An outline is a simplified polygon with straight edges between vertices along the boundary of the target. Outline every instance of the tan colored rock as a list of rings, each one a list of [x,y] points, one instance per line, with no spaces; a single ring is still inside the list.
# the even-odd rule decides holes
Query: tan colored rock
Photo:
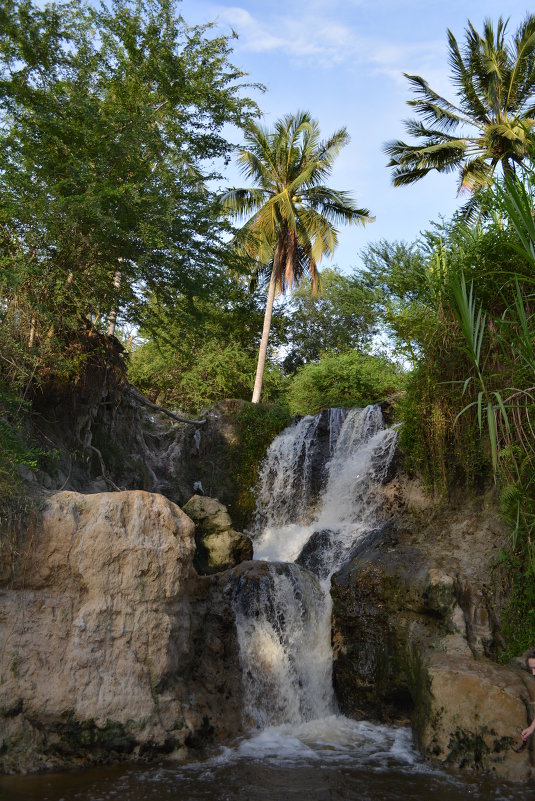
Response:
[[[225,506],[215,499],[205,496],[193,495],[182,509],[195,523],[195,539],[197,550],[194,561],[195,568],[200,575],[209,575],[232,568],[244,561],[252,560],[253,556],[253,547],[250,538],[232,528],[232,522]]]
[[[194,563],[197,570],[203,574],[210,574],[229,569],[234,567],[242,562],[253,559],[253,548],[251,540],[245,535],[232,529],[219,533],[202,536],[203,553],[198,553]]]
[[[216,499],[205,496],[193,495],[184,506],[183,510],[193,521],[197,527],[205,533],[218,533],[232,529],[232,522],[225,506]]]
[[[85,495],[65,491],[49,498],[36,529],[27,539],[15,579],[0,591],[0,753],[5,752],[0,765],[6,770],[70,765],[125,755],[179,749],[199,731],[214,732],[223,694],[231,694],[221,665],[213,664],[219,676],[213,698],[206,686],[211,682],[209,668],[204,666],[205,630],[216,638],[234,622],[215,618],[210,606],[211,585],[205,584],[194,610],[190,598],[198,580],[193,568],[194,524],[177,506],[160,495],[139,491]],[[231,618],[219,597],[216,616]],[[232,664],[232,636],[226,661]]]
[[[513,749],[521,744],[520,732],[531,720],[529,711],[531,703],[535,698],[535,684],[526,672],[497,665],[487,660],[476,660],[464,657],[436,654],[427,670],[429,685],[428,711],[421,728],[416,733],[425,754],[455,767],[494,771],[507,779],[524,780],[533,776],[533,761],[529,748],[517,754]]]

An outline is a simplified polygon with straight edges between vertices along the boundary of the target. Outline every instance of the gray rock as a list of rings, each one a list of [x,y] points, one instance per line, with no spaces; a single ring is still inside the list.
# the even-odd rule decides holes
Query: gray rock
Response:
[[[534,717],[535,681],[517,665],[501,666],[495,661],[501,647],[499,628],[499,597],[490,582],[490,558],[506,541],[507,534],[491,494],[483,501],[464,500],[459,506],[449,505],[433,508],[415,484],[399,476],[383,491],[390,496],[390,521],[381,536],[371,538],[346,567],[333,577],[333,679],[341,711],[352,717],[412,724],[415,740],[426,757],[461,768],[492,771],[505,778],[522,781],[535,775],[535,762],[530,748],[517,755],[511,747],[520,745],[520,732]]]

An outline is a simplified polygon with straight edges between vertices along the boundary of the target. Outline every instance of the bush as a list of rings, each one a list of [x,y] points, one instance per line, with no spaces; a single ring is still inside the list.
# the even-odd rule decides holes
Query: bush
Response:
[[[307,364],[297,372],[290,385],[287,395],[289,407],[292,414],[315,414],[326,407],[362,407],[381,400],[401,389],[404,384],[404,375],[399,369],[385,358],[362,353],[357,351],[350,351],[342,354],[325,356],[318,362]]]
[[[150,341],[133,352],[130,359],[129,378],[141,390],[156,400],[160,405],[178,408],[188,413],[197,414],[203,409],[219,401],[230,398],[250,400],[254,384],[257,357],[256,352],[245,351],[240,343],[232,340],[225,342],[208,339],[193,353],[187,353],[179,346],[175,347]],[[267,364],[263,384],[263,402],[275,401],[283,391],[286,380],[281,371],[276,365]]]

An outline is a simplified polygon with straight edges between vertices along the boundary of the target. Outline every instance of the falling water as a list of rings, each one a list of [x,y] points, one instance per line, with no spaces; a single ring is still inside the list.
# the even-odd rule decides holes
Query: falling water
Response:
[[[257,487],[257,510],[252,531],[256,560],[265,560],[262,568],[248,573],[232,588],[245,690],[246,719],[257,728],[283,723],[296,724],[332,715],[335,709],[332,687],[332,658],[330,638],[331,601],[329,591],[330,576],[349,559],[357,544],[377,526],[379,498],[377,489],[385,477],[395,449],[396,432],[385,427],[380,406],[370,406],[363,410],[331,409],[313,417],[308,416],[290,426],[275,439],[267,453]]]
[[[316,577],[306,570],[294,564],[274,562],[268,565],[260,563],[263,567],[255,575],[242,578],[234,590],[234,602],[241,662],[244,668],[245,700],[244,717],[249,724],[259,729],[282,722],[296,724],[309,720],[326,717],[332,712],[332,661],[330,647],[330,607],[325,602],[324,594]]]

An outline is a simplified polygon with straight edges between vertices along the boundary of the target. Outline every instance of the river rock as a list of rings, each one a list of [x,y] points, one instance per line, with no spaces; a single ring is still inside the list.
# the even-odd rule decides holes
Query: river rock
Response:
[[[217,581],[197,578],[194,568],[194,524],[176,505],[159,495],[139,491],[85,495],[65,491],[49,498],[42,513],[13,560],[16,568],[7,584],[0,588],[0,771],[27,770],[63,767],[170,752],[240,730],[241,687],[234,619]]]
[[[490,558],[506,542],[507,531],[500,519],[492,494],[482,500],[445,504],[437,508],[415,483],[399,476],[383,489],[390,508],[390,519],[366,541],[362,542],[354,559],[332,579],[333,612],[334,683],[341,711],[353,717],[412,725],[416,742],[427,757],[455,767],[491,771],[510,780],[535,777],[533,753],[529,748],[517,755],[511,747],[520,745],[520,732],[535,716],[535,681],[517,665],[503,666],[495,662],[500,649],[499,600],[490,582]]]
[[[250,538],[232,528],[232,522],[225,506],[216,499],[204,496],[193,495],[182,509],[195,522],[195,534],[196,550],[194,565],[198,573],[202,575],[212,574],[235,567],[242,562],[252,559],[253,555],[253,547]]]

